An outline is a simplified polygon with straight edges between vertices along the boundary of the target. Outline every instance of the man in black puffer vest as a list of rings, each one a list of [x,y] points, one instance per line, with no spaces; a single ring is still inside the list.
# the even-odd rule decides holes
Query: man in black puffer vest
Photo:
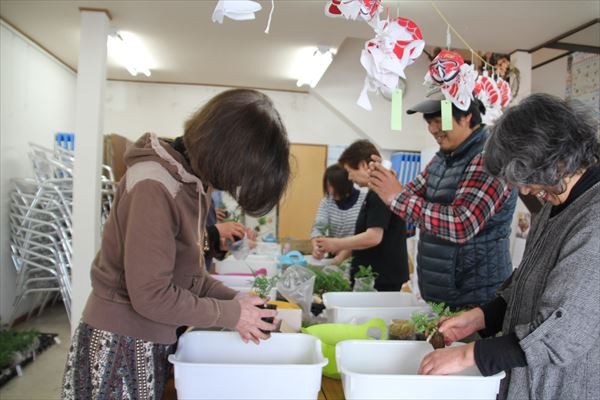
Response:
[[[412,222],[420,228],[417,261],[419,288],[422,296],[426,301],[443,302],[456,309],[485,304],[494,298],[496,289],[512,272],[511,260],[509,250],[511,223],[518,194],[506,183],[489,175],[483,168],[482,153],[487,136],[487,128],[482,124],[478,100],[473,100],[467,110],[463,111],[452,105],[453,128],[448,131],[441,130],[441,104],[439,99],[431,99],[420,103],[408,110],[407,114],[422,113],[431,133],[441,148],[425,170],[404,187],[399,183],[394,175],[375,162],[371,164],[370,186],[393,211],[408,222]]]

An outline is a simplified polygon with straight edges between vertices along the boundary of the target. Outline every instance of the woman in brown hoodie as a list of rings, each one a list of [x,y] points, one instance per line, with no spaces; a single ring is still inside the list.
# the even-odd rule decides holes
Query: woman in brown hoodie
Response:
[[[173,352],[177,327],[222,327],[238,331],[243,340],[258,342],[269,337],[261,330],[270,331],[276,327],[260,319],[275,316],[275,311],[256,308],[265,302],[256,296],[238,293],[207,275],[202,254],[209,249],[205,229],[211,189],[228,191],[249,215],[262,215],[272,209],[285,191],[290,172],[287,133],[278,113],[267,96],[254,90],[238,89],[223,92],[212,99],[186,122],[183,137],[169,144],[150,132],[141,137],[125,155],[127,171],[120,183],[113,208],[104,228],[101,248],[93,262],[91,270],[92,290],[80,323],[74,334],[66,366],[62,398],[67,399],[161,399],[168,370],[167,356]]]

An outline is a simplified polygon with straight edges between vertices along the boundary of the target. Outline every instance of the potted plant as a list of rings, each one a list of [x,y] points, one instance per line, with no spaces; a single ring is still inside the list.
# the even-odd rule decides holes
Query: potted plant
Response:
[[[388,328],[388,336],[390,340],[415,340],[415,329],[413,325],[410,320],[398,320],[394,319]]]
[[[20,331],[8,330],[0,329],[0,387],[17,374],[20,367],[25,365],[35,358],[35,352],[43,349],[41,346],[41,335],[37,330]]]
[[[330,292],[338,292],[351,291],[350,283],[341,270],[329,267],[324,268],[316,266],[309,266],[310,270],[315,273],[315,281],[313,289],[313,303],[311,307],[311,311],[315,316],[321,313],[325,307],[322,300],[323,293]]]
[[[437,328],[440,318],[445,317],[451,317],[457,315],[457,312],[453,312],[443,303],[438,303],[428,302],[432,310],[432,313],[414,313],[411,318],[411,322],[417,335],[417,339],[419,339],[419,333],[423,337],[436,349],[445,347],[445,343],[444,336]]]
[[[268,277],[264,275],[256,275],[253,270],[254,280],[252,286],[252,291],[256,294],[262,299],[267,300],[272,289],[275,288],[277,283],[279,279],[279,276]],[[266,303],[261,306],[256,306],[264,309],[271,309],[276,310],[277,306],[273,304]],[[262,318],[262,320],[269,323],[273,323],[274,319],[272,316],[267,318]],[[268,334],[271,332],[260,330],[264,333]]]
[[[371,266],[367,266],[367,267],[360,265],[358,270],[354,276],[354,281],[353,292],[372,292],[377,290],[374,287],[375,283],[378,273],[373,271]]]

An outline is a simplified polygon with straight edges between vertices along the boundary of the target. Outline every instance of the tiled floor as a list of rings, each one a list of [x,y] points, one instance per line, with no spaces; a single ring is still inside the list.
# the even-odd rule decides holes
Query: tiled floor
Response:
[[[21,330],[34,328],[41,332],[50,333],[55,333],[59,335],[60,343],[52,346],[39,355],[35,361],[23,368],[23,376],[14,378],[0,389],[0,400],[33,400],[60,399],[63,372],[70,341],[70,328],[64,308],[61,303],[57,305],[47,309],[40,317],[32,319],[16,326],[15,329]]]

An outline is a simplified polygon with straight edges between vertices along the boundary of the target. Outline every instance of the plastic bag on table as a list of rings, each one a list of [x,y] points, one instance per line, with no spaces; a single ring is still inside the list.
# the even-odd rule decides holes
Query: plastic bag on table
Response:
[[[277,290],[286,300],[301,307],[303,316],[303,320],[310,320],[311,316],[311,308],[315,278],[315,273],[311,271],[307,268],[299,265],[290,265],[282,274],[277,284]]]
[[[229,250],[234,257],[238,260],[245,260],[249,254],[251,249],[250,246],[250,241],[245,234],[243,238],[234,242],[228,239],[226,242]]]
[[[376,280],[371,277],[359,277],[354,280],[353,292],[375,292],[377,291],[374,286],[375,285],[375,281]]]

